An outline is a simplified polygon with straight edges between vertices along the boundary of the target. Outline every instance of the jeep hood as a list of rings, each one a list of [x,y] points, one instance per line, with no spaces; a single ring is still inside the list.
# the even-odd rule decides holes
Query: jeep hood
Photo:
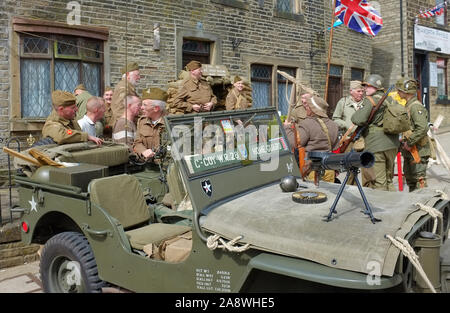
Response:
[[[375,216],[383,221],[373,224],[367,215],[363,214],[364,205],[356,186],[347,186],[336,208],[337,212],[329,222],[324,221],[341,185],[321,182],[318,189],[311,183],[301,183],[309,189],[327,194],[327,201],[319,204],[300,204],[292,200],[292,193],[282,193],[278,184],[267,186],[211,209],[201,223],[201,227],[208,232],[230,239],[243,236],[239,243],[249,243],[253,248],[289,256],[311,260],[331,267],[365,273],[369,273],[377,266],[382,275],[392,276],[399,253],[398,249],[392,245],[385,235],[404,238],[420,218],[427,213],[419,209],[415,204],[420,203],[432,206],[440,199],[433,191],[426,188],[414,193],[380,191],[364,188],[364,192]]]

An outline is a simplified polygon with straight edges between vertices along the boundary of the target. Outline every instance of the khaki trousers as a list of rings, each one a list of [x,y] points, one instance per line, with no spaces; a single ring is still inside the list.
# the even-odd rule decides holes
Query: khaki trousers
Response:
[[[363,185],[375,189],[389,191],[395,191],[393,183],[394,168],[396,156],[398,151],[397,147],[392,149],[388,150],[374,153],[375,159],[375,163],[373,167],[368,169],[364,169],[363,174]]]

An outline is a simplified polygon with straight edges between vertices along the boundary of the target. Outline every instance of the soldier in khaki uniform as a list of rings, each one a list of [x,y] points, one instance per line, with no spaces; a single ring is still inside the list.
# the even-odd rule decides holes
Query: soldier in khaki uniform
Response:
[[[136,96],[127,96],[126,99],[127,105],[127,109],[117,120],[115,124],[113,129],[112,138],[113,142],[128,145],[130,151],[132,151],[133,144],[136,137],[137,130],[135,121],[140,114],[141,106],[141,99]]]
[[[106,138],[111,138],[112,134],[112,127],[111,125],[113,116],[112,111],[111,105],[112,101],[112,96],[114,91],[111,87],[107,86],[104,90],[103,98],[105,102],[105,111],[103,119],[101,121],[102,127],[103,125],[102,129],[98,128],[98,131],[101,131],[102,135]]]
[[[202,77],[202,64],[197,61],[191,61],[186,65],[186,69],[190,72],[190,77],[184,83],[176,95],[173,103],[171,107],[176,110],[176,114],[191,113],[208,111],[212,111],[217,103],[217,99],[210,86]]]
[[[111,105],[111,109],[113,117],[112,118],[109,125],[113,128],[117,120],[117,119],[121,117],[125,110],[125,100],[127,96],[138,96],[135,89],[137,84],[140,79],[139,66],[137,63],[134,62],[127,64],[127,66],[121,70],[122,74],[122,79],[116,86],[113,93]]]
[[[417,98],[417,83],[414,79],[406,78],[402,78],[397,81],[396,86],[399,96],[407,101],[406,106],[410,119],[411,125],[411,130],[403,133],[401,148],[402,155],[404,159],[403,166],[404,175],[410,192],[419,188],[423,188],[427,186],[426,175],[428,160],[431,154],[430,144],[428,138],[427,132],[428,128],[428,112]],[[411,151],[414,146],[417,148],[420,159],[420,163],[415,163]]]
[[[92,141],[99,145],[103,143],[102,139],[89,135],[85,132],[82,132],[80,127],[75,118],[78,109],[75,96],[68,92],[59,90],[55,90],[52,94],[52,98],[53,108],[52,112],[45,122],[42,132],[43,137],[50,137],[55,142],[59,144],[73,143],[89,141]]]
[[[344,133],[354,125],[351,121],[351,116],[362,106],[364,95],[364,88],[361,81],[350,81],[350,95],[340,99],[337,104],[334,112],[332,118],[339,126],[340,132]],[[353,127],[354,130],[356,127]]]
[[[330,152],[338,147],[338,126],[336,123],[329,119],[327,113],[328,105],[325,100],[316,96],[312,97],[307,97],[304,105],[307,116],[296,125],[300,139],[300,146],[305,147],[305,152],[316,151],[325,151]],[[327,170],[322,178],[325,181],[331,182],[333,183],[335,179],[335,171]],[[286,129],[286,130],[289,139],[295,137],[289,133],[295,131],[290,127]],[[308,177],[309,181],[314,179],[314,173],[311,173]]]
[[[251,107],[252,103],[248,102],[244,95],[243,96],[242,92],[244,89],[244,81],[238,76],[234,77],[234,82],[233,87],[229,92],[226,98],[226,104],[225,102],[226,110],[231,110],[246,109]]]
[[[150,88],[143,91],[142,101],[143,105],[142,110],[144,115],[138,120],[137,127],[137,134],[133,145],[133,149],[138,156],[146,160],[155,156],[156,153],[161,144],[161,139],[162,135],[165,131],[165,126],[163,116],[165,112],[166,103],[168,96],[166,92],[158,88]]]
[[[375,157],[375,162],[374,166],[366,171],[365,176],[368,180],[362,184],[371,188],[390,191],[395,191],[393,183],[393,178],[395,159],[398,151],[399,145],[398,135],[386,134],[383,130],[383,116],[388,103],[394,100],[388,96],[375,114],[373,119],[364,133],[362,134],[365,142],[365,150],[373,153]],[[362,126],[366,124],[373,106],[377,104],[379,100],[383,97],[383,78],[377,74],[371,74],[363,84],[365,88],[366,97],[363,101],[362,107],[354,113],[351,119],[352,123],[358,126]]]
[[[78,109],[76,116],[77,120],[81,119],[86,114],[87,110],[87,103],[90,98],[94,96],[88,92],[85,87],[84,84],[79,84],[74,90],[74,94],[76,98],[76,102]]]

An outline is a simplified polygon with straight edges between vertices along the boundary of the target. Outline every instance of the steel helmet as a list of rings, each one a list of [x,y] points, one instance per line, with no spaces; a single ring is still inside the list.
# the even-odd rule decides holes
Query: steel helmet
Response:
[[[377,88],[378,90],[382,90],[383,88],[383,84],[384,78],[380,75],[376,74],[372,74],[367,77],[367,79],[361,84],[364,86],[371,86]]]
[[[296,191],[299,185],[295,177],[291,175],[281,178],[280,187],[281,188],[283,192],[292,192]]]
[[[417,91],[417,82],[415,79],[407,78],[400,78],[396,83],[396,89],[405,93],[411,94],[415,94]]]

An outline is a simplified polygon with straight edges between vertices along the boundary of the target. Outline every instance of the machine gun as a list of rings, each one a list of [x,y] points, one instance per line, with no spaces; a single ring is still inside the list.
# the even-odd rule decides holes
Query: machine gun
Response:
[[[361,185],[358,179],[359,167],[369,168],[373,166],[375,162],[375,158],[373,154],[367,151],[359,152],[350,152],[341,154],[337,154],[329,152],[324,152],[312,151],[308,153],[308,158],[311,162],[311,169],[323,174],[324,170],[337,170],[343,172],[348,172],[340,188],[328,215],[325,221],[330,221],[333,213],[337,213],[336,208],[337,203],[341,196],[348,180],[352,173],[366,208],[363,213],[370,216],[372,223],[380,222],[381,220],[374,217],[370,206],[364,193]]]

